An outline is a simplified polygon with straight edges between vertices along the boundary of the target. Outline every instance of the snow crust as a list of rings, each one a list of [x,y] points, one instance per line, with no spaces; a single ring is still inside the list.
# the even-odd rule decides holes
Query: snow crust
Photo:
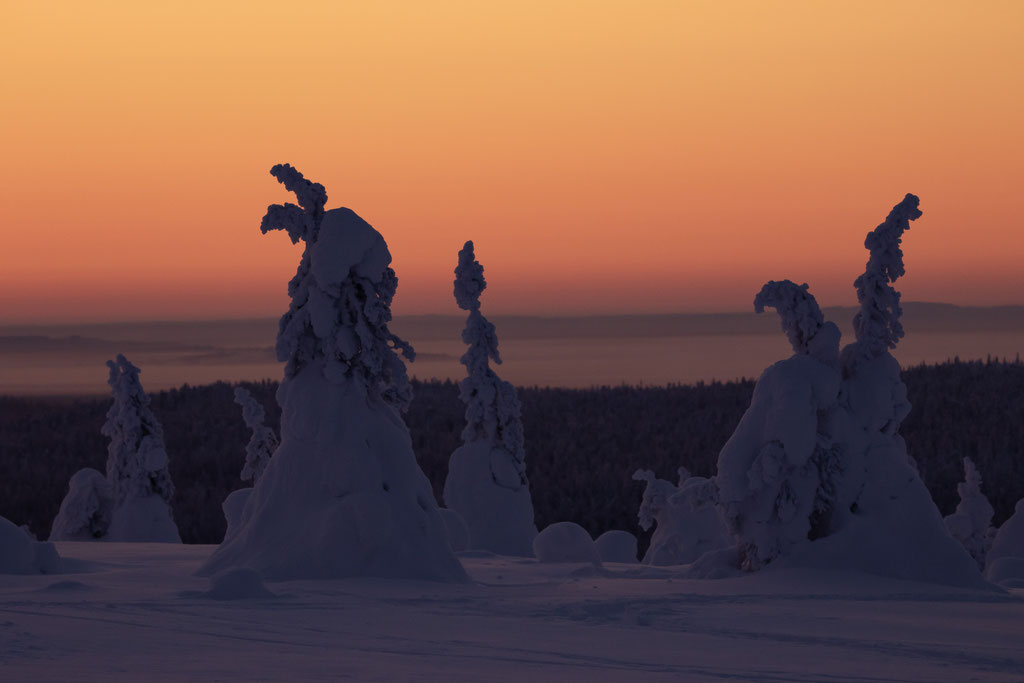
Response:
[[[17,526],[5,518],[0,517],[0,574],[46,574],[59,573],[61,569],[60,557],[53,544],[48,542],[38,542],[24,529]]]
[[[917,197],[908,194],[864,241],[870,253],[864,274],[855,281],[860,307],[854,321],[856,340],[838,353],[838,329],[824,319],[807,286],[785,281],[767,283],[755,299],[755,310],[776,307],[796,355],[768,367],[757,382],[749,409],[719,455],[717,481],[720,507],[736,543],[740,568],[753,571],[771,563],[836,570],[853,569],[882,575],[961,586],[985,587],[974,559],[950,536],[897,431],[910,409],[898,364],[889,352],[903,335],[899,294],[891,284],[904,273],[900,242],[911,221],[920,216]]]
[[[601,534],[594,542],[595,548],[602,562],[627,563],[634,564],[638,562],[638,540],[632,533],[622,530],[610,530]]]
[[[957,485],[960,501],[955,512],[943,519],[951,536],[961,543],[974,559],[983,572],[985,568],[987,550],[993,539],[996,530],[990,525],[995,510],[981,490],[982,479],[971,458],[964,458],[965,481]]]
[[[520,404],[513,386],[500,378],[490,367],[490,361],[501,364],[495,327],[480,312],[480,296],[486,287],[482,266],[475,258],[473,241],[467,241],[459,254],[459,262],[455,270],[454,295],[458,305],[469,312],[462,339],[469,346],[461,361],[467,367],[467,377],[460,382],[459,394],[466,407],[466,425],[462,434],[464,444],[451,454],[443,495],[446,506],[460,514],[469,526],[470,541],[473,548],[505,555],[531,556],[537,532],[525,466],[525,454]]]
[[[84,468],[73,474],[69,482],[69,489],[52,524],[49,541],[89,541],[103,539],[108,534],[113,508],[113,498],[105,475],[92,468]]]
[[[643,560],[644,564],[659,566],[690,564],[710,551],[726,547],[732,544],[732,539],[716,505],[718,493],[714,482],[706,478],[691,476],[684,466],[678,469],[678,486],[659,478],[650,470],[637,470],[633,475],[634,480],[647,482],[639,512],[640,526],[644,531],[656,526]]]
[[[113,402],[101,431],[110,441],[108,445],[107,477],[114,506],[110,518],[110,523],[105,539],[112,541],[181,543],[169,504],[175,490],[168,469],[168,460],[161,425],[149,408],[150,399],[144,392],[139,379],[139,370],[120,353],[115,360],[107,363],[110,373],[108,381],[113,393]]]
[[[276,166],[271,172],[298,195],[302,210],[285,207],[269,211],[260,229],[285,228],[295,241],[302,238],[306,245],[298,272],[288,287],[293,301],[280,324],[278,358],[289,361],[276,397],[282,408],[280,445],[253,488],[238,523],[199,572],[211,576],[233,568],[249,567],[268,580],[365,576],[463,582],[468,577],[451,550],[447,531],[428,481],[416,463],[408,430],[398,412],[411,397],[404,365],[393,349],[397,347],[411,358],[411,348],[389,332],[390,306],[397,282],[384,241],[372,227],[348,209],[322,210],[327,194],[288,166]]]
[[[581,526],[572,522],[559,522],[550,525],[540,532],[533,541],[533,552],[539,562],[546,563],[567,563],[586,562],[600,565],[601,561],[593,540],[589,533]]]

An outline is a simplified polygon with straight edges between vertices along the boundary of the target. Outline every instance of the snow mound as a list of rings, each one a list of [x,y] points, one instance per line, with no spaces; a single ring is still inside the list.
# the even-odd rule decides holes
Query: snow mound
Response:
[[[405,367],[395,350],[412,359],[412,348],[387,330],[397,281],[383,237],[348,208],[323,212],[326,193],[289,166],[276,166],[271,172],[297,194],[302,208],[290,205],[269,208],[260,229],[285,229],[294,241],[305,240],[305,249],[296,275],[289,284],[290,308],[281,320],[277,343],[278,358],[289,362],[276,397],[282,408],[280,445],[255,484],[236,527],[202,567],[199,573],[213,576],[231,568],[248,567],[268,580],[365,576],[465,582],[469,579],[453,551],[429,482],[417,464],[408,430],[398,413],[412,398]]]
[[[689,564],[709,551],[729,546],[733,543],[716,504],[718,496],[714,483],[704,477],[691,477],[685,467],[678,468],[679,483],[678,487],[665,480],[658,479],[651,470],[636,470],[632,479],[647,483],[639,512],[640,526],[644,531],[656,525],[649,547],[643,559],[643,564],[659,566]]]
[[[258,572],[246,567],[241,567],[228,570],[211,578],[211,589],[202,595],[208,599],[222,600],[261,599],[278,597],[272,592],[266,588]]]
[[[547,527],[537,535],[532,544],[534,554],[539,562],[546,563],[588,562],[596,564],[602,563],[593,540],[588,532],[578,524],[571,522],[558,522]]]
[[[594,542],[595,547],[601,562],[626,563],[638,563],[638,540],[633,534],[623,530],[609,530],[600,535]]]
[[[1014,514],[1004,522],[995,535],[986,557],[986,576],[992,581],[1002,583],[1010,579],[1024,580],[1024,498],[1016,503]]]
[[[486,287],[482,266],[475,258],[473,241],[467,241],[458,256],[459,260],[455,270],[454,293],[457,304],[469,313],[462,338],[469,348],[460,360],[467,367],[467,377],[460,382],[459,394],[466,407],[466,425],[462,433],[463,443],[451,456],[443,493],[446,506],[460,514],[468,523],[472,547],[505,555],[530,556],[537,532],[525,466],[525,454],[520,402],[513,386],[499,377],[490,367],[490,361],[501,364],[495,327],[481,314],[479,297]]]
[[[0,574],[48,574],[60,572],[60,558],[53,543],[35,541],[25,529],[17,526],[5,518],[0,517]]]
[[[250,498],[253,488],[247,487],[232,492],[227,496],[222,504],[222,508],[227,525],[225,533],[225,540],[233,536],[241,524],[245,506]]]
[[[450,545],[453,551],[457,553],[470,549],[470,535],[469,528],[462,516],[453,510],[441,507],[439,510],[445,525]]]
[[[52,525],[49,540],[54,541],[89,541],[101,539],[107,535],[111,520],[113,501],[109,484],[104,474],[92,468],[83,468],[74,474],[69,481],[69,490]]]

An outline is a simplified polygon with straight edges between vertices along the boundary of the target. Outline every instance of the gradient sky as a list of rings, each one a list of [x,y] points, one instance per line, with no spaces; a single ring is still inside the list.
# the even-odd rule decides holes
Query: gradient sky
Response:
[[[1024,125],[1024,2],[507,2],[204,2],[132,2],[0,3],[0,322],[277,315],[287,306],[286,287],[300,253],[282,232],[261,237],[258,226],[266,205],[291,199],[267,172],[274,163],[289,162],[329,190],[329,207],[350,206],[386,236],[400,280],[395,312],[458,313],[451,296],[451,273],[463,240],[474,239],[490,285],[483,301],[488,313],[563,313],[746,310],[765,279],[807,281],[823,305],[853,303],[852,282],[867,260],[862,239],[908,191],[919,194],[924,215],[903,240],[909,275],[898,284],[906,299],[973,304],[1024,303]]]

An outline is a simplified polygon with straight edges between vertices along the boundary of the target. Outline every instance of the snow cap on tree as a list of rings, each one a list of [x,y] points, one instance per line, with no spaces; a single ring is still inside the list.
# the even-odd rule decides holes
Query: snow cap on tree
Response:
[[[246,461],[241,474],[241,480],[246,481],[251,480],[254,486],[265,469],[278,444],[277,436],[272,429],[264,424],[265,413],[264,409],[248,390],[240,386],[235,388],[234,395],[235,402],[242,407],[243,419],[251,431],[251,436],[246,449]]]
[[[823,315],[807,284],[797,285],[789,280],[767,282],[755,297],[754,302],[755,311],[760,314],[768,307],[775,308],[780,316],[781,325],[791,344],[795,353],[813,356],[828,364],[836,363],[838,353],[839,330],[833,323],[825,322]]]
[[[501,364],[495,327],[481,314],[479,297],[486,286],[482,265],[475,259],[473,241],[467,241],[459,254],[459,261],[455,271],[454,295],[459,306],[470,312],[461,339],[470,346],[460,360],[467,368],[468,376],[460,382],[460,397],[466,405],[466,425],[462,434],[463,442],[489,441],[507,451],[511,457],[519,481],[506,483],[516,488],[526,485],[524,443],[521,419],[521,407],[513,385],[499,378],[489,365],[489,360]]]
[[[143,498],[156,494],[168,503],[173,496],[174,488],[168,470],[168,459],[165,447],[162,427],[149,408],[150,400],[143,390],[139,378],[139,369],[119,353],[115,361],[108,361],[109,375],[108,383],[111,387],[114,401],[107,414],[107,420],[100,432],[111,439],[108,448],[107,475],[115,505],[119,505],[128,499]]]
[[[261,223],[262,233],[278,229],[286,231],[293,242],[304,241],[305,247],[296,275],[289,284],[290,308],[281,319],[276,347],[278,360],[287,361],[286,377],[293,377],[306,365],[323,360],[325,377],[336,384],[351,379],[363,385],[368,393],[380,396],[391,405],[405,409],[412,397],[405,366],[396,351],[410,361],[416,357],[412,347],[387,329],[392,315],[390,307],[397,288],[397,277],[390,266],[391,256],[381,235],[351,210],[343,208],[324,211],[327,195],[322,185],[307,180],[292,166],[284,164],[274,166],[271,172],[286,188],[296,194],[299,204],[270,205]]]
[[[885,221],[866,236],[865,245],[870,254],[865,271],[855,282],[860,309],[853,321],[858,354],[864,358],[875,358],[895,347],[904,334],[900,318],[902,314],[900,303],[900,294],[891,284],[905,273],[901,243],[903,233],[910,228],[910,221],[920,218],[919,197],[908,193],[903,200],[892,209]]]

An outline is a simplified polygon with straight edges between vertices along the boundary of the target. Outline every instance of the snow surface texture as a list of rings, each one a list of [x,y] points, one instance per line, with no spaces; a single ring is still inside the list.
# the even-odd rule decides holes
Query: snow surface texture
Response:
[[[990,524],[994,513],[993,507],[981,490],[982,479],[971,458],[964,458],[965,481],[960,483],[957,488],[960,500],[955,512],[944,519],[947,529],[952,536],[961,543],[975,560],[981,570],[985,570],[985,559],[988,548],[993,539],[995,531]]]
[[[1016,587],[1024,587],[1024,498],[1016,504],[1014,514],[1003,523],[994,537],[986,558],[986,575],[989,580],[1005,585],[1012,581]]]
[[[211,578],[211,588],[202,596],[217,600],[265,599],[276,597],[274,593],[266,588],[258,572],[248,568],[241,567],[228,570]]]
[[[49,537],[49,541],[85,541],[100,540],[106,536],[109,528],[113,509],[113,500],[108,482],[104,474],[92,468],[82,468],[70,478],[68,493],[62,502],[58,513],[53,523]]]
[[[61,569],[61,560],[52,542],[39,542],[30,536],[26,530],[15,525],[5,518],[0,517],[0,574],[18,574],[59,573]]]
[[[178,531],[173,519],[170,504],[174,489],[168,470],[168,459],[164,443],[162,427],[149,408],[150,399],[143,390],[139,378],[139,370],[120,353],[115,360],[107,363],[110,373],[108,381],[113,393],[113,402],[101,431],[110,441],[108,445],[107,477],[114,506],[105,540],[135,542],[162,542],[181,543]]]
[[[311,184],[289,166],[275,166],[272,173],[297,195],[302,206],[270,207],[261,229],[280,228],[306,243],[298,274],[288,287],[293,302],[281,322],[277,352],[289,364],[276,397],[282,408],[281,442],[244,506],[240,522],[199,572],[211,576],[235,567],[248,567],[269,580],[363,576],[465,581],[467,576],[450,548],[447,532],[429,483],[416,463],[409,433],[397,410],[410,398],[404,365],[390,345],[403,345],[386,329],[396,282],[384,238],[348,208],[322,211],[326,196],[321,185]]]
[[[638,553],[638,541],[634,535],[624,530],[609,530],[600,535],[593,543],[602,562],[627,563],[633,564],[637,563]]]
[[[686,468],[680,467],[678,471],[679,485],[657,478],[651,470],[637,470],[633,475],[634,480],[647,482],[639,512],[640,525],[645,531],[656,525],[650,545],[643,559],[644,564],[659,566],[690,564],[709,551],[727,547],[733,543],[716,505],[717,491],[713,482],[705,478],[690,476]]]
[[[480,295],[486,287],[482,265],[475,259],[473,241],[467,241],[461,251],[455,272],[454,295],[459,307],[470,312],[461,338],[469,347],[461,360],[469,373],[459,386],[460,397],[466,405],[466,425],[462,434],[464,444],[452,453],[443,493],[446,506],[460,514],[469,526],[471,547],[504,555],[530,556],[537,532],[525,466],[525,456],[520,404],[513,386],[500,378],[490,367],[490,361],[501,364],[495,327],[480,312]]]
[[[248,390],[240,386],[235,388],[234,401],[242,407],[243,421],[251,431],[251,436],[246,448],[246,461],[240,476],[243,481],[251,481],[255,484],[265,469],[278,444],[277,436],[272,429],[264,424],[265,414],[264,409]]]
[[[536,536],[533,542],[533,552],[539,562],[546,563],[571,563],[586,562],[600,565],[601,561],[593,540],[588,532],[578,524],[571,522],[560,522],[548,526]]]
[[[720,453],[716,481],[724,517],[737,544],[737,560],[743,569],[754,570],[773,562],[833,569],[856,569],[877,574],[963,586],[986,586],[972,558],[950,537],[898,434],[898,426],[910,409],[898,364],[889,352],[903,335],[898,294],[891,284],[904,273],[900,242],[911,221],[920,216],[917,197],[909,194],[864,241],[870,253],[865,273],[855,281],[860,308],[854,323],[857,340],[838,353],[839,331],[825,320],[805,285],[769,281],[755,299],[755,310],[776,307],[796,355],[768,367],[757,382],[749,409]]]

